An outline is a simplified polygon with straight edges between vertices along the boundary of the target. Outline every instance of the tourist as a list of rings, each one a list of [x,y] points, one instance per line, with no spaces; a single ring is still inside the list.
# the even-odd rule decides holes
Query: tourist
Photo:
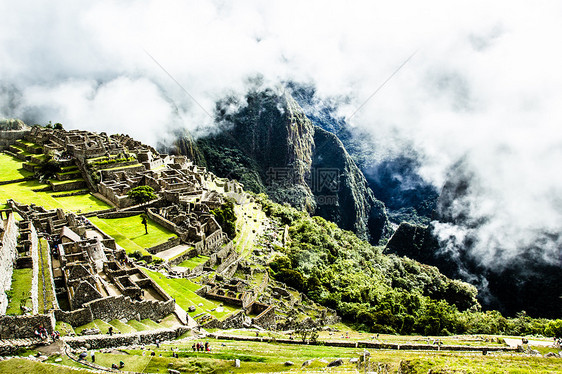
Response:
[[[206,352],[210,352],[210,348],[208,340],[205,344],[205,350]]]
[[[87,353],[86,352],[82,352],[81,354],[80,352],[79,359],[80,360],[85,360],[87,356]]]
[[[155,351],[151,351],[151,356],[155,356]]]
[[[159,339],[156,339],[156,347],[159,348],[160,348],[160,343],[159,345],[160,341]]]
[[[120,361],[119,365],[119,369],[123,368],[125,365],[126,364],[122,361]]]
[[[92,350],[91,355],[91,359],[92,363],[95,363],[95,351]]]
[[[197,351],[196,350],[196,343],[193,343],[192,348],[193,352]]]
[[[111,337],[113,333],[113,328],[111,325],[108,329],[108,332]]]

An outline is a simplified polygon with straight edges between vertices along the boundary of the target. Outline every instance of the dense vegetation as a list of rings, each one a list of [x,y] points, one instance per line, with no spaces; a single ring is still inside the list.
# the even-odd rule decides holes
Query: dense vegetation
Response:
[[[236,233],[236,215],[234,211],[234,203],[232,199],[227,199],[220,207],[211,211],[211,212],[215,217],[222,229],[231,239],[235,237]]]
[[[407,334],[444,335],[453,333],[520,334],[542,334],[552,336],[562,334],[562,320],[532,319],[523,312],[515,318],[507,319],[496,311],[482,312],[476,299],[477,289],[468,283],[447,278],[435,267],[422,264],[408,258],[384,254],[381,247],[375,247],[320,217],[312,217],[289,206],[272,203],[263,195],[258,195],[258,199],[267,215],[288,227],[290,241],[283,247],[276,247],[278,254],[267,264],[273,277],[307,294],[312,300],[334,309],[348,322],[365,331]]]

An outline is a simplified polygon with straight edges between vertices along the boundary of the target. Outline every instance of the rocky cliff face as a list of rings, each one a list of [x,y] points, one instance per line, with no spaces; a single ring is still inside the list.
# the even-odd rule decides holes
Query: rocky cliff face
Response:
[[[356,232],[359,236],[374,243],[387,236],[390,229],[384,205],[376,199],[365,178],[336,136],[313,125],[293,98],[289,94],[266,91],[248,93],[245,103],[234,103],[228,99],[217,105],[219,132],[197,140],[195,147],[188,145],[185,139],[178,141],[177,152],[189,151],[191,156],[219,176],[237,179],[249,190],[256,192],[266,192],[273,201],[289,204],[337,223],[342,228]],[[240,109],[235,111],[229,110],[234,104]]]
[[[314,141],[314,156],[312,165],[316,175],[316,184],[314,190],[317,202],[316,214],[334,222],[343,228],[355,232],[359,237],[371,239],[375,241],[388,235],[390,230],[384,204],[376,199],[364,176],[348,154],[341,141],[333,134],[315,126]]]

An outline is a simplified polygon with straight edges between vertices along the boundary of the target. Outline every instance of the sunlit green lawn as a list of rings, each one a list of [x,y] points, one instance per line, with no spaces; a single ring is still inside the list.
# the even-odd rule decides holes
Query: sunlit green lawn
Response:
[[[27,299],[25,305],[30,308],[32,307],[31,294],[32,272],[32,268],[24,268],[20,269],[14,269],[12,278],[11,291],[12,296],[5,314],[12,315],[21,315],[22,313],[20,306],[23,299]]]
[[[46,209],[52,209],[61,208],[66,211],[81,212],[83,213],[88,212],[102,210],[111,208],[109,205],[89,194],[55,198],[52,191],[44,191],[34,192],[33,189],[38,189],[48,187],[44,184],[41,184],[35,180],[29,181],[9,184],[1,186],[0,191],[0,202],[4,205],[7,200],[11,198],[20,203],[29,204],[33,203],[42,206]]]
[[[210,311],[220,305],[220,302],[206,299],[196,294],[195,291],[202,287],[200,285],[195,283],[188,279],[182,278],[175,279],[167,278],[162,274],[145,269],[145,272],[167,293],[176,300],[176,303],[186,311],[188,310],[189,306],[196,306],[196,311],[188,313],[193,317],[203,312],[208,313],[219,319],[221,319],[231,313],[239,309],[237,309],[223,304],[224,312]],[[202,308],[197,304],[203,303]]]
[[[22,161],[16,158],[6,154],[0,152],[0,181],[6,181],[18,179],[33,175],[33,173],[23,169],[22,166]]]
[[[184,267],[192,269],[206,262],[209,258],[208,256],[200,255],[201,256],[196,256],[191,258],[184,261],[177,266],[181,267]]]
[[[144,249],[166,242],[168,239],[177,236],[173,233],[150,219],[147,219],[148,223],[148,234],[145,233],[145,229],[140,214],[132,217],[109,219],[104,219],[96,217],[90,218],[91,222],[97,226],[103,231],[114,238],[118,244],[122,247],[129,253],[139,250],[145,254],[149,254]]]

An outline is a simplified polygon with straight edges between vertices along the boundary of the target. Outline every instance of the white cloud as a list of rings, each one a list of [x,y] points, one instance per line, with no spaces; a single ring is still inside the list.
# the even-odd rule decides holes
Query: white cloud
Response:
[[[315,83],[319,96],[347,96],[351,104],[341,108],[342,112],[351,115],[408,56],[417,51],[410,62],[352,118],[353,125],[372,133],[379,154],[391,154],[403,147],[413,147],[424,160],[421,173],[440,187],[451,164],[464,156],[479,182],[472,197],[473,215],[492,217],[481,233],[481,250],[490,254],[496,242],[516,253],[521,244],[534,240],[539,229],[561,231],[562,178],[558,172],[561,155],[562,54],[557,43],[562,31],[561,4],[554,0],[531,3],[524,1],[306,1],[239,1],[235,3],[216,1],[65,2],[40,0],[32,2],[0,2],[0,86],[18,88],[23,98],[0,112],[0,116],[26,116],[38,122],[62,122],[66,127],[111,132],[124,132],[152,144],[170,128],[181,125],[191,130],[212,120],[143,50],[147,51],[210,113],[216,99],[228,92],[243,93],[247,77],[260,73],[269,84],[290,79]],[[549,250],[555,257],[561,252]]]

